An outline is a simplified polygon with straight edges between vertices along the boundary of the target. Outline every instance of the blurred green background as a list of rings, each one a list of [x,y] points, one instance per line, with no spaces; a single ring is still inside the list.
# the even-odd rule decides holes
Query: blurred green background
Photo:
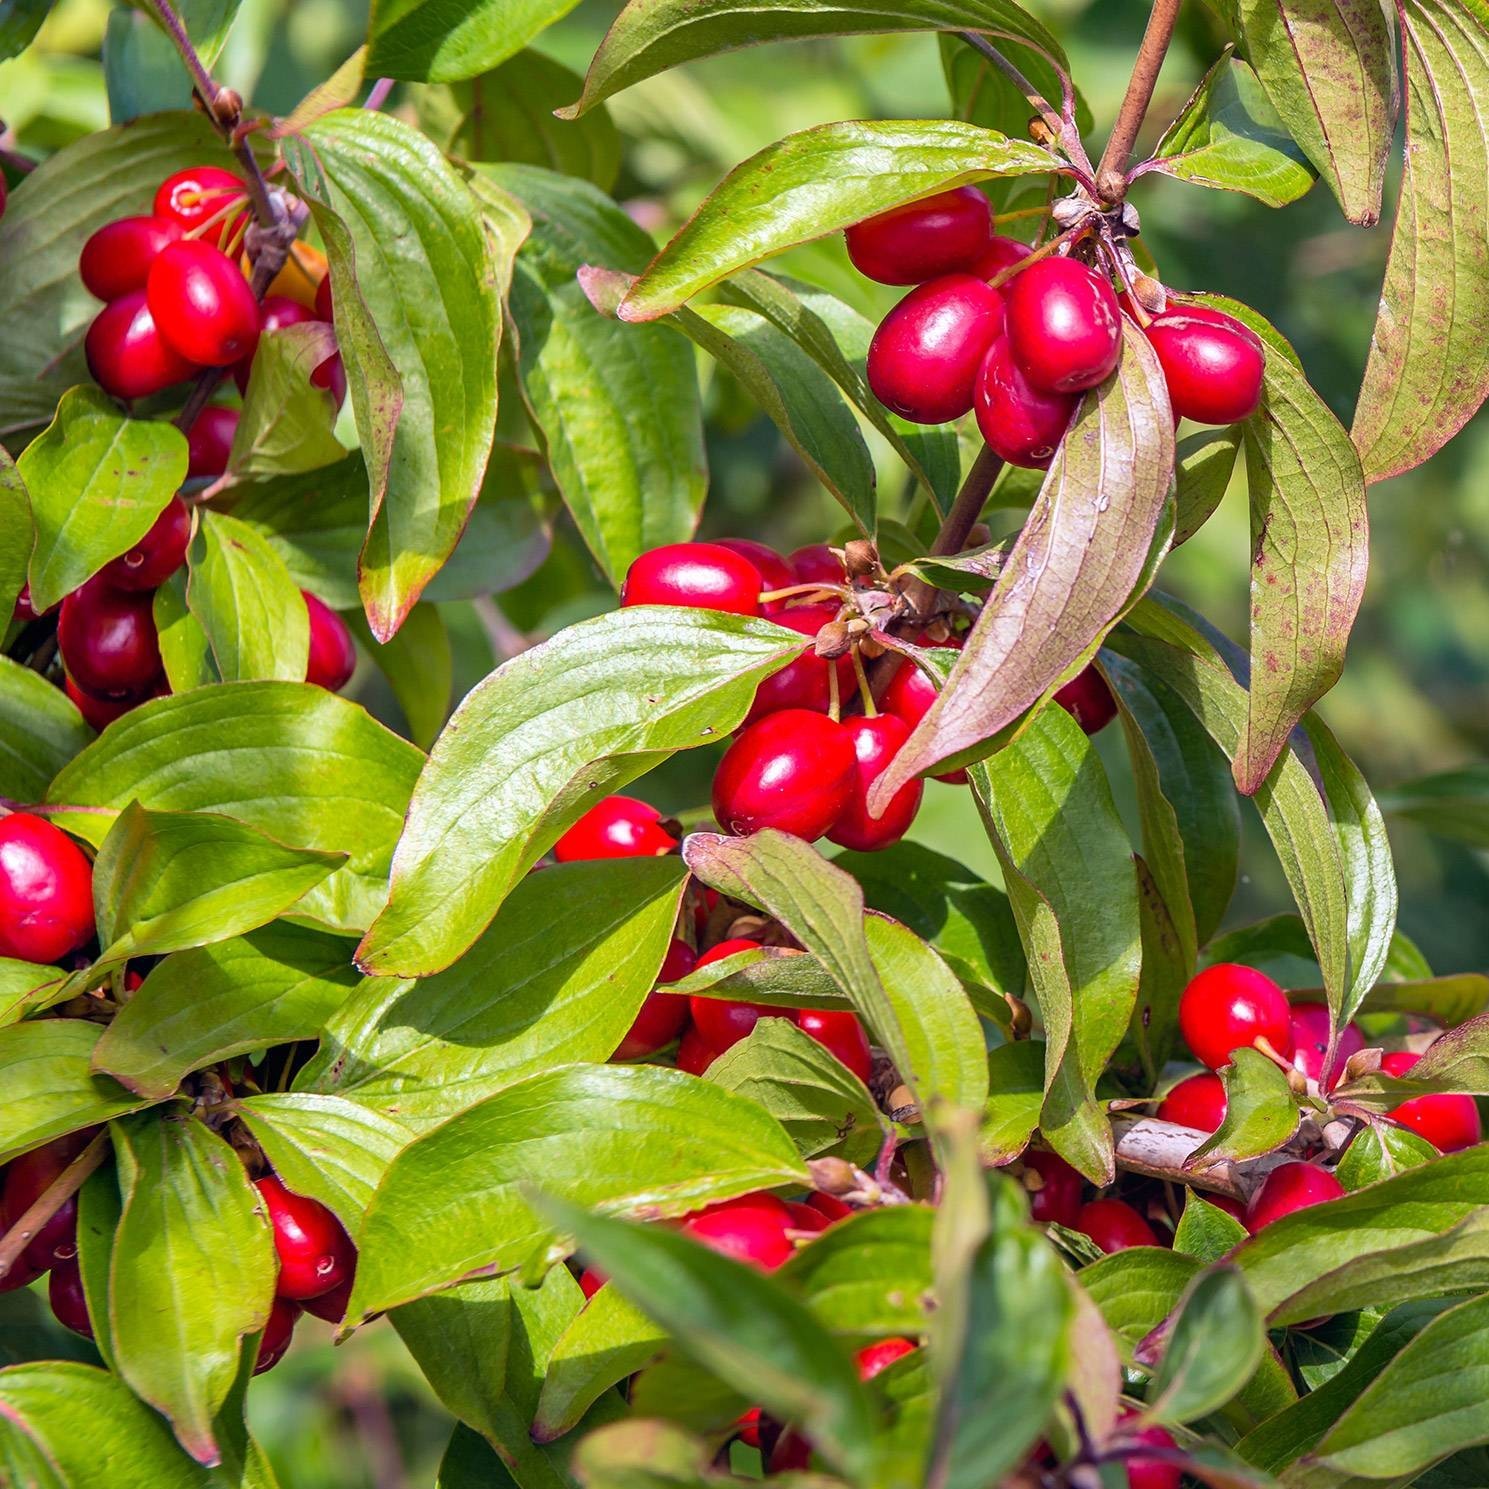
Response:
[[[1345,677],[1320,710],[1377,789],[1489,757],[1489,423],[1479,417],[1430,466],[1371,491],[1374,561]],[[617,194],[644,225],[663,238],[730,166],[784,133],[827,121],[857,117],[942,117],[948,110],[936,39],[923,37],[795,44],[737,53],[652,79],[611,102],[627,148]],[[1347,227],[1323,187],[1284,211],[1148,176],[1134,192],[1147,243],[1169,285],[1219,290],[1257,307],[1293,341],[1318,389],[1347,424],[1367,350],[1389,231]],[[255,1385],[253,1419],[287,1489],[403,1489],[431,1484],[449,1427],[387,1325],[374,1326],[332,1355],[327,1328],[307,1319],[285,1365]],[[110,112],[187,103],[180,68],[140,15],[96,0],[60,0],[32,52],[0,67],[0,109],[15,146],[36,157],[109,122]],[[840,513],[735,385],[704,363],[712,484],[703,533],[753,535],[787,549],[839,531]],[[261,109],[285,114],[361,42],[366,8],[355,0],[246,0],[218,73]],[[1483,854],[1392,822],[1402,901],[1400,922],[1439,972],[1489,969],[1489,863]],[[514,635],[539,636],[613,603],[569,527],[560,522],[550,558],[533,578],[492,605],[443,607],[457,645],[457,694],[479,678]],[[1049,0],[1032,6],[1063,38],[1100,127],[1112,118],[1147,11],[1140,0]],[[1206,530],[1167,562],[1161,581],[1239,640],[1246,634],[1248,526],[1244,492],[1234,488]],[[1224,45],[1223,33],[1208,9],[1189,5],[1160,82],[1144,144],[1153,142]],[[998,877],[965,794],[932,783],[913,836]],[[790,272],[822,281],[871,315],[883,314],[896,294],[857,278],[834,240],[791,255]],[[541,49],[581,73],[620,0],[586,0],[539,40]],[[1232,922],[1289,908],[1284,885],[1254,819]],[[705,802],[711,763],[696,754],[649,778],[645,789],[664,807],[682,811]],[[356,685],[374,710],[396,720],[398,709],[378,677],[365,667]],[[894,516],[904,480],[880,447],[883,510]],[[1126,796],[1117,730],[1102,742],[1120,798]],[[525,438],[512,397],[503,420],[513,438]],[[399,89],[389,107],[412,114],[413,100]]]

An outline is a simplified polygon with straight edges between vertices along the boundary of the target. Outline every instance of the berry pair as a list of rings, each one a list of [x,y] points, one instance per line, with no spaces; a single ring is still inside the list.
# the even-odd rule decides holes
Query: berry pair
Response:
[[[48,1299],[55,1316],[64,1326],[90,1339],[92,1332],[77,1257],[77,1200],[75,1194],[58,1207],[33,1235],[0,1284],[0,1293],[22,1288],[48,1272]],[[85,1148],[98,1129],[87,1129],[58,1138],[11,1161],[5,1168],[0,1191],[0,1236],[9,1231]]]
[[[1106,1254],[1139,1246],[1157,1247],[1166,1244],[1139,1211],[1126,1201],[1110,1195],[1084,1201],[1085,1182],[1080,1173],[1055,1153],[1033,1149],[1022,1156],[1022,1178],[1029,1197],[1031,1219],[1039,1223],[1058,1225],[1087,1235]]]

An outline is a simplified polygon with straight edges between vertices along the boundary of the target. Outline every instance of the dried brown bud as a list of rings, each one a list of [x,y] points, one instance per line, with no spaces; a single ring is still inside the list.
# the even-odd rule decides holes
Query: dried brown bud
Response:
[[[833,621],[826,624],[818,631],[814,645],[814,652],[818,657],[831,659],[846,655],[852,648],[852,634],[848,624],[841,621]]]
[[[1036,115],[1029,120],[1028,127],[1029,137],[1037,144],[1047,147],[1053,146],[1056,139],[1055,135],[1041,116]]]
[[[1004,994],[1011,1016],[1011,1032],[1016,1040],[1029,1038],[1032,1028],[1032,1014],[1027,1004],[1016,996],[1009,994]]]
[[[234,89],[227,87],[219,87],[213,103],[213,113],[220,122],[229,127],[236,125],[242,115],[243,103],[242,96]]]
[[[1132,293],[1139,303],[1151,314],[1160,314],[1166,308],[1166,294],[1163,284],[1147,275],[1139,275],[1132,281]]]
[[[965,546],[969,548],[978,548],[986,545],[992,541],[991,529],[985,524],[980,522],[974,524],[969,530],[967,542]]]
[[[879,554],[874,542],[867,539],[854,539],[845,544],[843,552],[845,568],[850,580],[868,577],[880,571]]]
[[[828,1194],[843,1195],[855,1192],[859,1186],[853,1165],[840,1158],[829,1157],[810,1160],[808,1166],[814,1188]]]

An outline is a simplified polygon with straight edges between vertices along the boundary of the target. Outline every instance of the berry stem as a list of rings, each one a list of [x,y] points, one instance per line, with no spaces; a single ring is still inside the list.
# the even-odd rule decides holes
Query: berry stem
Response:
[[[78,1191],[89,1176],[102,1165],[109,1146],[109,1137],[106,1129],[97,1133],[80,1154],[65,1168],[12,1225],[0,1240],[0,1280],[4,1279],[27,1246],[45,1224]]]
[[[859,649],[855,644],[851,652],[851,656],[863,710],[864,716],[871,719],[876,717],[878,712],[870,684]]]
[[[998,289],[1036,262],[1049,256],[1089,231],[1087,224],[1079,224],[1046,241],[1027,255],[1006,266],[986,282],[990,288]]]
[[[773,603],[780,600],[804,594],[832,594],[840,599],[846,598],[849,592],[847,585],[831,585],[818,582],[791,585],[773,590],[762,592],[759,598],[762,603]]]
[[[1172,39],[1182,0],[1154,0],[1130,80],[1115,123],[1096,171],[1097,194],[1109,205],[1116,205],[1124,198],[1128,182],[1126,167],[1150,104],[1159,73]]]

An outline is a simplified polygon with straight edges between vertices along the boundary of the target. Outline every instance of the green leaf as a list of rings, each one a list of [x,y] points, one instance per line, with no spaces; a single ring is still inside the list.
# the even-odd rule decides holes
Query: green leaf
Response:
[[[1205,1262],[1215,1261],[1225,1255],[1246,1238],[1247,1233],[1243,1225],[1231,1214],[1212,1203],[1198,1190],[1189,1189],[1186,1193],[1183,1211],[1176,1229],[1173,1243],[1175,1251]]]
[[[987,1096],[987,1070],[980,1028],[962,987],[934,951],[898,922],[865,914],[862,891],[848,875],[824,861],[809,844],[787,834],[770,829],[745,839],[698,832],[684,843],[684,859],[697,876],[727,895],[755,904],[782,923],[829,972],[892,1059],[899,1074],[915,1095],[923,1120],[934,1134],[955,1108],[980,1108]]]
[[[1347,1190],[1357,1190],[1438,1157],[1438,1150],[1429,1142],[1408,1129],[1381,1123],[1364,1126],[1351,1140],[1335,1170],[1336,1177]]]
[[[235,1150],[197,1121],[151,1114],[113,1126],[123,1206],[113,1253],[109,1289],[113,1346],[119,1373],[132,1389],[171,1421],[179,1441],[196,1460],[211,1467],[221,1459],[213,1420],[237,1377],[242,1339],[261,1330],[268,1317],[277,1269],[272,1233],[258,1208],[258,1197]]]
[[[439,82],[471,77],[486,71],[522,49],[544,29],[571,11],[578,0],[437,0],[374,0],[369,24],[367,74],[416,81]]]
[[[0,0],[0,60],[6,60],[19,54],[29,46],[50,9],[50,0]]]
[[[454,548],[479,493],[494,431],[497,396],[495,366],[501,331],[496,280],[515,245],[488,239],[475,197],[429,140],[395,118],[379,111],[342,109],[323,116],[285,144],[285,155],[325,240],[331,265],[338,345],[345,363],[356,424],[368,465],[372,519],[359,564],[359,583],[370,626],[381,640],[392,635]]]
[[[733,953],[703,965],[675,983],[665,984],[669,992],[688,996],[699,995],[762,1003],[781,1008],[816,1008],[848,1005],[830,973],[813,957],[793,948],[763,946]]]
[[[227,470],[233,481],[254,477],[284,475],[319,469],[337,463],[347,453],[331,432],[338,412],[329,391],[310,385],[311,376],[338,348],[331,326],[319,321],[288,326],[261,335],[254,353],[242,411],[234,432]]]
[[[58,1137],[101,1123],[149,1104],[108,1077],[93,1073],[90,1060],[101,1029],[85,1021],[53,1018],[20,1022],[0,1029],[0,1074],[6,1097],[0,1108],[0,1163]]]
[[[691,351],[664,330],[628,327],[595,312],[577,275],[586,264],[637,273],[654,251],[650,238],[614,203],[592,184],[529,166],[480,167],[480,177],[512,194],[532,216],[532,232],[518,256],[510,297],[519,381],[559,490],[604,574],[616,587],[639,552],[692,536],[708,478],[697,376]],[[634,415],[642,405],[652,411],[642,420]]]
[[[689,1236],[660,1227],[645,1227],[587,1213],[573,1203],[545,1196],[538,1207],[558,1227],[574,1235],[585,1258],[609,1275],[611,1282],[667,1330],[690,1357],[782,1421],[795,1421],[809,1435],[814,1451],[855,1478],[867,1474],[873,1459],[873,1415],[848,1351],[815,1328],[806,1308],[779,1284],[744,1263],[711,1250]]]
[[[586,1436],[576,1451],[575,1466],[584,1489],[697,1489],[719,1481],[708,1471],[712,1456],[709,1443],[664,1419],[642,1418],[613,1423]],[[841,1481],[810,1476],[811,1485],[836,1485]],[[787,1485],[802,1485],[802,1476],[794,1473],[785,1477]]]
[[[30,494],[36,536],[28,573],[33,603],[38,612],[48,610],[114,558],[127,551],[145,535],[186,475],[186,438],[171,424],[126,418],[112,399],[96,386],[71,388],[63,395],[52,423],[20,456],[16,467]]]
[[[1380,982],[1367,994],[1360,1010],[1366,1012],[1411,1012],[1421,1014],[1447,1027],[1451,1027],[1489,1009],[1489,978],[1482,974],[1466,973],[1416,981]]]
[[[1227,51],[1212,67],[1153,151],[1160,171],[1198,185],[1246,193],[1269,207],[1282,207],[1305,196],[1317,176],[1267,97],[1252,69]]]
[[[1432,774],[1396,786],[1380,795],[1380,805],[1388,815],[1402,817],[1417,823],[1433,834],[1478,847],[1489,847],[1489,765],[1470,765],[1460,769]]]
[[[1176,519],[1172,547],[1177,548],[1194,536],[1211,517],[1224,497],[1233,476],[1240,439],[1239,426],[1218,430],[1205,430],[1181,439],[1176,446]]]
[[[1220,1409],[1245,1386],[1261,1363],[1266,1346],[1262,1320],[1240,1274],[1230,1267],[1214,1267],[1198,1275],[1186,1291],[1151,1386],[1145,1416],[1156,1423],[1181,1424],[1205,1417]]]
[[[1226,1094],[1226,1110],[1221,1125],[1185,1159],[1186,1167],[1204,1167],[1220,1161],[1253,1159],[1278,1149],[1293,1136],[1299,1125],[1298,1100],[1290,1088],[1287,1075],[1270,1059],[1253,1048],[1235,1050],[1231,1062],[1219,1072]]]
[[[780,1277],[803,1297],[822,1326],[835,1333],[856,1337],[923,1334],[935,1306],[930,1249],[935,1210],[926,1204],[902,1204],[860,1211],[838,1222],[797,1251],[780,1270]]]
[[[575,625],[505,663],[469,693],[436,743],[418,785],[394,862],[389,902],[358,951],[360,965],[377,974],[426,975],[447,966],[472,945],[512,888],[570,824],[602,797],[622,788],[676,750],[721,740],[744,718],[759,682],[800,653],[800,636],[766,621],[675,607],[635,607]]]
[[[706,1079],[756,1102],[780,1122],[805,1158],[831,1151],[855,1163],[870,1164],[885,1142],[884,1119],[868,1090],[838,1059],[785,1018],[767,1017],[759,1019],[753,1031],[712,1063]]]
[[[206,632],[187,604],[186,593],[189,573],[183,568],[170,577],[156,590],[152,608],[163,665],[170,692],[182,693],[222,680]]]
[[[140,1094],[158,1099],[170,1095],[187,1073],[222,1059],[283,1043],[316,1037],[357,985],[348,942],[284,922],[275,922],[241,937],[170,956],[152,970],[105,1030],[93,1055],[94,1066]]]
[[[870,804],[947,759],[980,746],[1067,680],[1144,588],[1153,559],[1168,547],[1174,453],[1167,389],[1148,340],[1124,317],[1124,351],[1118,370],[1083,400],[1001,575],[958,657],[943,691],[875,785]]]
[[[191,83],[180,62],[180,54],[166,34],[144,11],[121,5],[108,14],[101,51],[110,122],[120,125],[163,110],[178,110],[187,107],[191,98]]]
[[[343,617],[388,681],[408,723],[409,736],[422,748],[429,749],[450,712],[454,664],[450,636],[438,608],[423,600],[411,610],[399,632],[383,644],[374,638],[359,611]]]
[[[15,1023],[24,1018],[34,1005],[45,1006],[49,993],[56,990],[65,976],[56,966],[29,963],[9,958],[0,958],[0,1028]]]
[[[955,121],[859,121],[824,125],[789,136],[752,157],[730,173],[650,265],[619,308],[622,319],[642,322],[667,314],[710,285],[769,256],[917,198],[987,178],[1049,173],[1055,159],[1040,147]]]
[[[29,497],[15,463],[4,448],[0,445],[0,615],[11,616],[18,596],[27,579],[27,570],[34,539],[34,526]],[[5,0],[0,0],[0,36],[3,36],[3,9]]]
[[[662,1066],[579,1066],[546,1072],[509,1087],[417,1139],[398,1156],[375,1195],[358,1238],[359,1264],[349,1321],[430,1293],[478,1269],[507,1271],[523,1265],[541,1246],[549,1230],[524,1197],[523,1188],[540,1178],[549,1192],[618,1213],[674,1215],[764,1187],[808,1183],[805,1168],[780,1125],[754,1103]]]
[[[1405,167],[1377,317],[1351,433],[1371,483],[1420,465],[1460,430],[1489,392],[1489,258],[1476,227],[1486,211],[1486,162],[1489,146],[1478,105],[1489,82],[1483,35],[1489,12],[1481,0],[1446,6],[1439,0],[1405,0],[1394,12],[1399,19],[1405,75]]]
[[[685,875],[677,857],[564,864],[523,879],[475,946],[448,970],[416,982],[369,979],[331,1022],[316,1058],[296,1079],[297,1089],[337,1093],[421,1130],[524,1078],[572,1061],[603,1062],[614,1053],[655,981],[673,933]]]
[[[207,640],[220,677],[229,682],[260,679],[305,680],[310,627],[302,594],[281,559],[258,532],[236,518],[205,510],[193,543],[186,599]]]
[[[15,802],[28,803],[42,799],[57,773],[85,747],[94,734],[65,694],[38,673],[7,657],[0,656],[0,794]]]
[[[146,703],[116,722],[55,778],[50,799],[82,809],[68,814],[68,827],[95,844],[102,842],[119,810],[136,800],[148,809],[224,813],[296,847],[349,853],[349,862],[303,899],[296,911],[333,929],[362,929],[385,898],[389,861],[423,755],[373,720],[358,706],[324,689],[303,683],[245,682],[203,689]]]
[[[777,40],[873,33],[970,30],[1025,41],[1063,62],[1061,46],[1039,21],[1009,0],[875,0],[846,9],[827,0],[692,0],[631,0],[611,27],[590,66],[582,98],[567,114],[581,113],[614,92],[687,61],[744,46]]]
[[[1045,1052],[1043,1042],[1026,1039],[996,1047],[989,1054],[989,1092],[979,1139],[979,1151],[985,1164],[996,1165],[1009,1161],[1023,1151],[1039,1124],[1045,1089]]]

